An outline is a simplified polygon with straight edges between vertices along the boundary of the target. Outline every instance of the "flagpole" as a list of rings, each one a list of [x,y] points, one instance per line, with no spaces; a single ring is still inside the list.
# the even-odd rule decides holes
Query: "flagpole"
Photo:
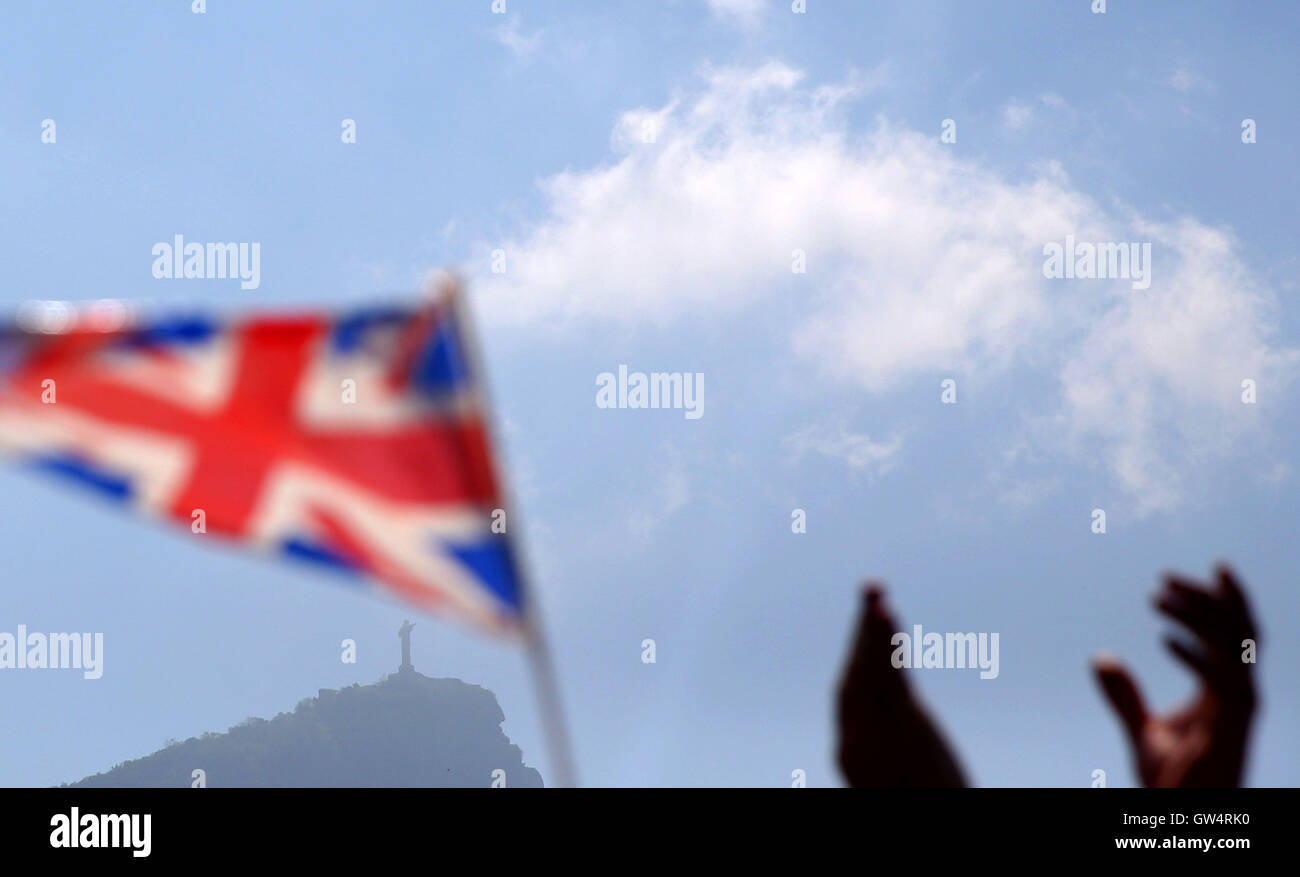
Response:
[[[527,650],[529,663],[533,673],[543,731],[547,743],[549,759],[555,785],[562,788],[572,788],[578,785],[572,754],[571,743],[549,645],[543,631],[534,605],[528,610],[531,614],[527,628]]]
[[[524,602],[523,629],[527,659],[531,670],[554,785],[558,787],[574,787],[578,785],[570,738],[551,650],[544,631],[536,594],[519,538],[519,516],[502,477],[500,488],[509,512],[505,537],[510,540]],[[454,274],[444,274],[438,282],[436,294],[452,299],[450,311],[460,323],[458,333],[473,373],[480,377],[477,384],[483,403],[483,418],[491,439],[496,435],[486,379],[478,349],[478,336],[474,333],[460,278]],[[496,443],[491,441],[494,454],[498,451]]]

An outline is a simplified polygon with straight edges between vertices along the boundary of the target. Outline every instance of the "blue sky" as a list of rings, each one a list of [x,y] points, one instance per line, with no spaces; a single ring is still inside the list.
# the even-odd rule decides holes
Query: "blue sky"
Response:
[[[225,310],[353,303],[413,290],[431,268],[458,266],[470,280],[536,582],[556,654],[583,781],[603,785],[787,785],[798,768],[813,786],[833,785],[831,695],[863,576],[884,577],[905,625],[1001,634],[999,678],[958,671],[913,674],[979,785],[1085,785],[1100,767],[1112,786],[1133,783],[1120,731],[1086,672],[1098,648],[1120,652],[1160,707],[1190,692],[1191,678],[1164,653],[1149,595],[1164,567],[1202,574],[1219,557],[1236,562],[1265,630],[1260,667],[1264,705],[1248,777],[1253,785],[1296,785],[1300,594],[1295,587],[1297,170],[1300,9],[1292,2],[1111,4],[1096,16],[1087,2],[960,4],[809,1],[802,16],[776,0],[575,3],[508,0],[502,16],[490,4],[209,2],[200,16],[185,3],[7,4],[0,16],[0,230],[7,276],[2,301],[112,297]],[[212,548],[12,468],[1,469],[0,543],[7,561],[0,630],[103,631],[105,673],[1,672],[0,784],[37,785],[73,780],[178,739],[288,709],[320,688],[371,682],[395,668],[404,607],[297,567]],[[527,761],[548,772],[526,666],[518,648],[424,618],[412,638],[416,668],[493,689]],[[190,239],[261,242],[262,284],[154,280],[150,247],[179,233]],[[1041,246],[1069,234],[1084,240],[1152,242],[1152,284],[1043,278]],[[634,370],[704,373],[704,415],[595,407],[595,376],[624,363]],[[359,663],[341,664],[339,642],[357,640]],[[1257,380],[1258,404],[1241,404],[1241,379]],[[940,381],[957,381],[957,404],[940,403]],[[1090,532],[1093,508],[1108,512],[1105,535]],[[356,120],[357,143],[341,143],[341,120]],[[642,639],[656,640],[657,663],[641,663]],[[807,533],[790,532],[794,508],[807,511]],[[956,122],[956,143],[939,142],[943,119]],[[1256,120],[1257,143],[1242,143],[1242,120]],[[57,142],[41,143],[42,120],[56,122]],[[806,252],[806,274],[789,270],[794,249]]]

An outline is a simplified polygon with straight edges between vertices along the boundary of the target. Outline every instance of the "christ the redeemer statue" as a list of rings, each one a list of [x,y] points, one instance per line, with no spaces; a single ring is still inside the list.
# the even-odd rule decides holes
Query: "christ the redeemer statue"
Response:
[[[414,669],[410,659],[410,631],[416,626],[408,620],[405,620],[399,629],[398,635],[401,640],[402,663],[399,668],[399,672],[412,672]]]

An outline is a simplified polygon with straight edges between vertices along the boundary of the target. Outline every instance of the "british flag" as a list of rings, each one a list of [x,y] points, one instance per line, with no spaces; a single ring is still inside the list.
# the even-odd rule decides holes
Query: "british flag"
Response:
[[[427,304],[366,309],[339,315],[265,316],[231,319],[190,316],[122,323],[101,309],[83,309],[75,318],[20,320],[0,336],[0,443],[38,469],[81,483],[130,508],[177,522],[201,538],[215,536],[359,575],[420,608],[452,613],[497,631],[520,630],[525,598],[514,556],[504,532],[504,503],[491,443],[482,384],[455,285],[447,285]]]

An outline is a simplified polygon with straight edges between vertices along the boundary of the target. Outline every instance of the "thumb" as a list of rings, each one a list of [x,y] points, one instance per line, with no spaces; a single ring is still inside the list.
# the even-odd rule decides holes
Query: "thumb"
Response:
[[[1129,673],[1115,657],[1103,654],[1093,658],[1093,670],[1104,693],[1123,724],[1130,739],[1136,745],[1139,741],[1141,731],[1147,719],[1147,711],[1140,693],[1135,682]]]

